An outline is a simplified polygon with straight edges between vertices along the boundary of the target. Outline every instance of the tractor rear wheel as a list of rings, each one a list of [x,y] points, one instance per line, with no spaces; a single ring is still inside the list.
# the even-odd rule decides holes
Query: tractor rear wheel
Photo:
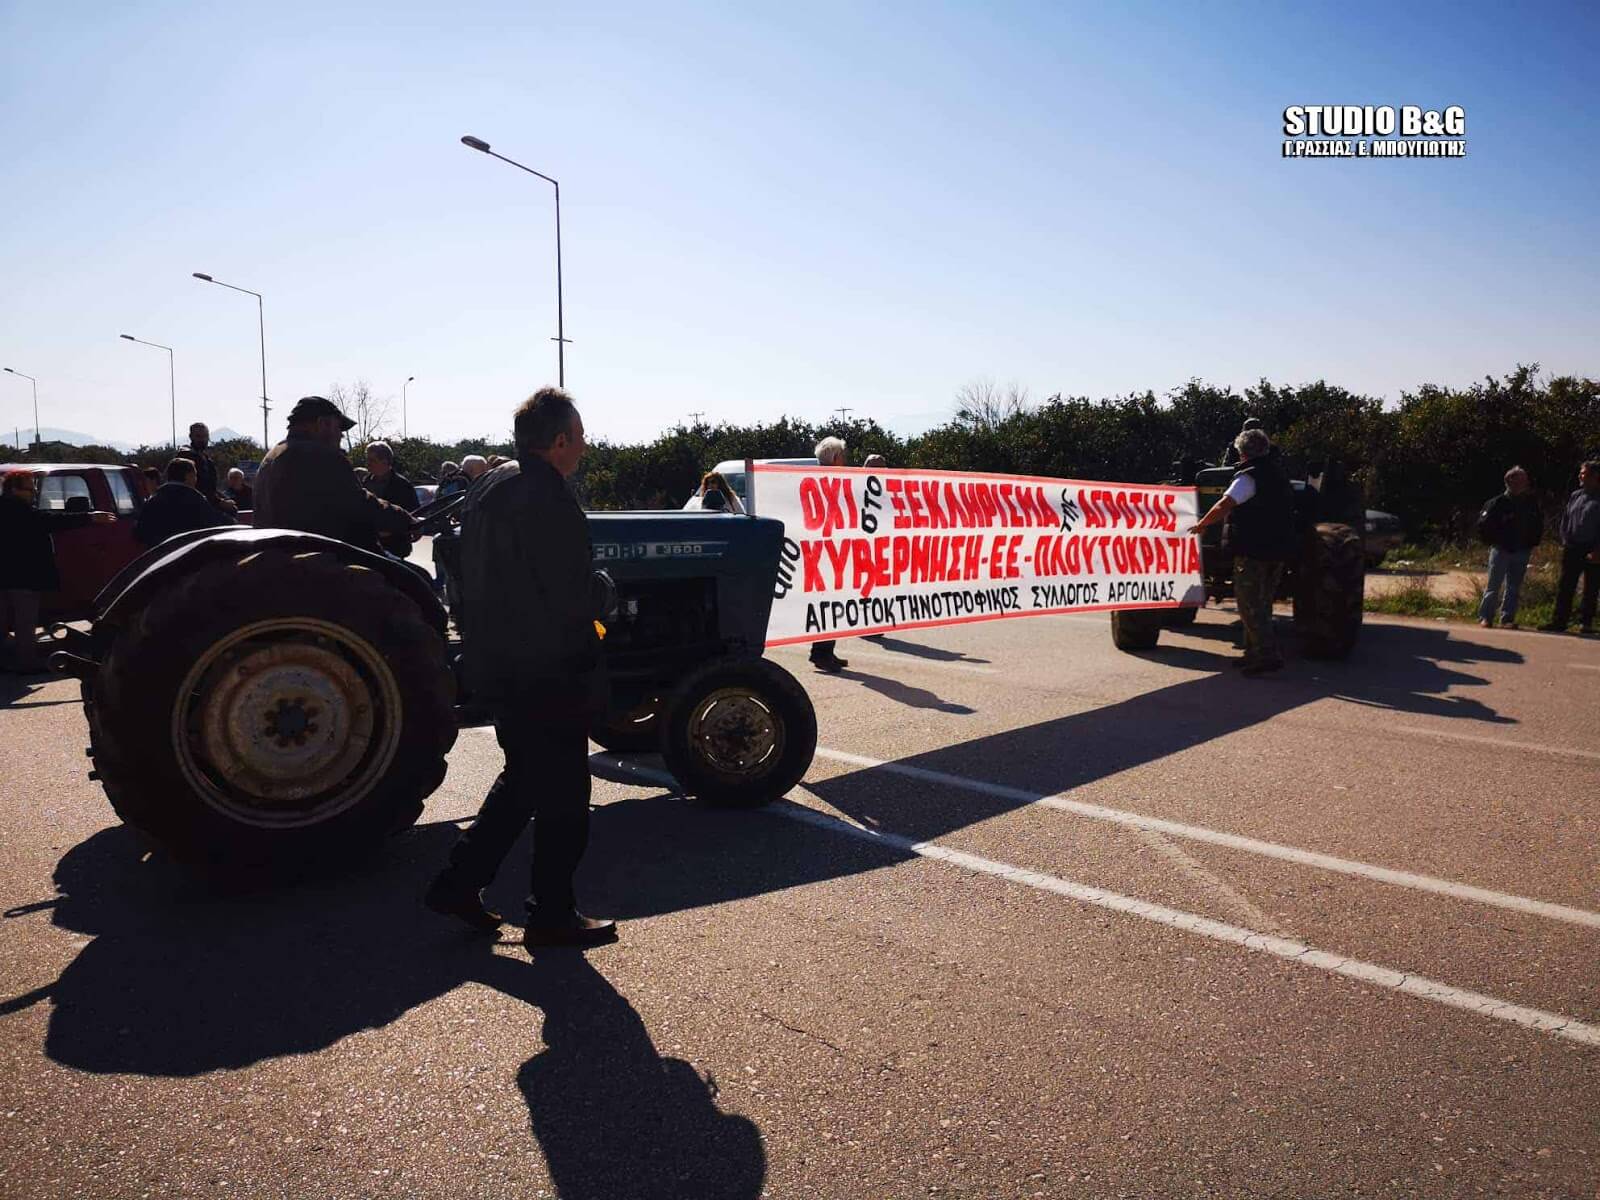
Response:
[[[667,766],[685,792],[713,805],[756,806],[781,797],[799,782],[813,759],[817,736],[815,712],[807,692],[786,670],[765,659],[723,659],[709,663],[686,678],[669,698],[662,723],[660,747]]]
[[[1306,536],[1293,587],[1294,622],[1306,656],[1321,659],[1344,659],[1352,652],[1362,624],[1364,603],[1365,555],[1361,535],[1348,525],[1318,524]]]
[[[1113,610],[1111,614],[1111,629],[1113,641],[1117,649],[1125,651],[1139,651],[1153,649],[1158,643],[1160,633],[1166,621],[1166,613],[1162,610],[1141,609],[1137,610]]]
[[[282,866],[356,852],[415,822],[425,799],[445,777],[445,755],[455,741],[454,687],[443,640],[410,599],[374,571],[325,553],[293,554],[271,550],[201,567],[151,603],[115,639],[86,696],[96,769],[117,815],[182,860],[196,864]]]

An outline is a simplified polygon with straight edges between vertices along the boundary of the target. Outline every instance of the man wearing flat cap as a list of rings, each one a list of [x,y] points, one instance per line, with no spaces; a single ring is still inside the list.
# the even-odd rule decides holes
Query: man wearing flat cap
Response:
[[[329,536],[380,554],[379,533],[407,536],[417,523],[406,511],[363,490],[348,459],[340,447],[341,435],[355,424],[328,399],[312,395],[299,400],[289,415],[287,438],[267,452],[255,479],[254,526],[293,529]]]

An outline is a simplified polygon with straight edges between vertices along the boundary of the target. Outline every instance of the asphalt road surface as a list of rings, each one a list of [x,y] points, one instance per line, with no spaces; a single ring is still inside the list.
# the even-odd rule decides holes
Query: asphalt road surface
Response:
[[[85,728],[72,683],[0,677],[0,909],[0,1196],[652,1197],[1583,1196],[1600,1195],[1600,642],[1379,619],[1349,664],[1292,663],[1280,676],[1251,682],[1228,670],[1232,614],[1213,611],[1145,656],[1114,652],[1103,616],[1004,621],[840,645],[852,667],[840,678],[811,673],[800,650],[777,651],[817,701],[821,748],[803,789],[760,812],[708,812],[659,784],[659,762],[596,757],[594,839],[579,882],[585,908],[625,921],[620,942],[582,956],[491,945],[420,909],[418,896],[500,765],[492,733],[464,732],[421,825],[342,877],[307,880],[279,893],[204,888],[140,847],[86,776]],[[490,899],[517,911],[527,847],[517,849]]]

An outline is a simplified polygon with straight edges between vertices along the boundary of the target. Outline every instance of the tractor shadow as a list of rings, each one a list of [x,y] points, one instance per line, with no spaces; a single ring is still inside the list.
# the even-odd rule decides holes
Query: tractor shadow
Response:
[[[455,822],[440,822],[398,836],[381,855],[346,865],[341,873],[258,890],[205,884],[147,851],[125,826],[101,831],[72,849],[57,863],[55,899],[16,906],[5,918],[34,919],[47,908],[57,926],[93,937],[53,984],[0,1001],[0,1018],[41,1003],[50,1005],[44,1049],[53,1061],[89,1073],[170,1077],[241,1068],[281,1056],[315,1053],[359,1031],[384,1027],[411,1010],[471,982],[486,985],[528,1006],[527,1058],[514,1078],[528,1105],[530,1127],[562,1197],[710,1197],[743,1200],[760,1196],[767,1168],[759,1130],[749,1119],[719,1109],[715,1081],[681,1059],[661,1055],[632,1004],[604,977],[605,953],[548,952],[529,962],[521,950],[496,953],[492,941],[424,910],[418,898],[459,832]]]
[[[1487,685],[1485,679],[1460,668],[1476,663],[1513,664],[1524,660],[1515,650],[1453,638],[1450,631],[1390,625],[1367,627],[1356,657],[1344,663],[1292,659],[1282,674],[1249,680],[1230,668],[1235,656],[1211,651],[1212,631],[1201,625],[1180,631],[1164,631],[1159,647],[1133,656],[1194,672],[1193,677],[1119,702],[901,758],[893,765],[984,781],[1041,797],[1077,788],[1253,727],[1285,712],[1326,699],[1409,714],[1501,725],[1516,723],[1480,699],[1459,693]],[[809,785],[811,792],[853,819],[918,840],[929,840],[1020,807],[1025,801],[865,767]],[[1295,645],[1286,625],[1284,647]]]

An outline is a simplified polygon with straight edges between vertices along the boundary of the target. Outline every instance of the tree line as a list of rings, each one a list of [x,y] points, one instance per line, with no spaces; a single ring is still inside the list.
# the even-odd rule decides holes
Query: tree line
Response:
[[[1512,464],[1523,465],[1552,511],[1575,486],[1576,469],[1585,458],[1600,456],[1600,383],[1590,378],[1542,375],[1536,363],[1462,388],[1423,384],[1392,405],[1324,381],[1295,386],[1263,381],[1243,391],[1193,380],[1161,396],[1151,391],[1103,399],[1057,394],[1033,403],[1021,389],[976,382],[960,389],[950,421],[918,435],[898,436],[870,418],[816,423],[787,416],[766,424],[681,424],[645,444],[593,443],[575,484],[592,509],[679,508],[711,466],[728,459],[806,457],[823,435],[843,436],[853,464],[876,452],[892,465],[1133,482],[1162,482],[1180,459],[1218,460],[1247,417],[1258,418],[1294,465],[1307,469],[1334,458],[1363,489],[1368,506],[1398,513],[1414,541],[1460,541],[1471,537],[1475,516]],[[503,440],[476,438],[446,444],[422,438],[388,438],[402,472],[418,482],[436,478],[442,462],[473,454],[512,454],[508,429]],[[130,455],[103,447],[63,447],[47,444],[38,451],[0,450],[0,459],[163,463],[168,447],[140,447]],[[240,439],[214,445],[219,470],[261,455],[257,442]],[[363,434],[376,439],[386,424],[363,407]]]

